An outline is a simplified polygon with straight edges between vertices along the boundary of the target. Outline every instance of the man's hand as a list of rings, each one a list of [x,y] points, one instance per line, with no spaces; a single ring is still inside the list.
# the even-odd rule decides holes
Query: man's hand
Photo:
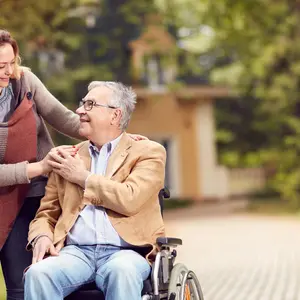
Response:
[[[52,158],[51,154],[56,153],[54,154],[58,154],[60,150],[62,150],[72,156],[75,156],[77,152],[77,147],[68,145],[64,146],[65,145],[53,148],[52,148],[43,160],[39,162],[43,171],[42,174],[46,174],[52,171],[52,166],[48,163],[50,162]]]
[[[79,155],[72,156],[62,148],[58,149],[58,153],[52,152],[49,153],[52,159],[48,162],[53,169],[53,171],[69,181],[79,185],[83,188],[85,187],[85,181],[90,173],[86,168],[84,162],[80,159]]]
[[[44,259],[45,254],[49,254],[52,256],[57,256],[59,255],[54,246],[52,242],[49,237],[45,236],[43,236],[39,238],[38,239],[34,246],[33,253],[32,264],[34,264]]]

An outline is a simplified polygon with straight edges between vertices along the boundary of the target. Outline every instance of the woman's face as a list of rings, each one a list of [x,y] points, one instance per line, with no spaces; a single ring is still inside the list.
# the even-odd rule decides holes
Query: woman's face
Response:
[[[1,46],[0,47],[0,90],[5,87],[8,86],[10,77],[11,77],[14,71],[15,63],[15,58],[16,60],[12,46],[9,44],[5,44]]]

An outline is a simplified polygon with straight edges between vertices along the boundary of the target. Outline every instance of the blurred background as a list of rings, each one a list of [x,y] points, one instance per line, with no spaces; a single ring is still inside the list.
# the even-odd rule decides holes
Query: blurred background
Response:
[[[234,0],[67,0],[0,0],[0,27],[9,30],[20,44],[23,65],[30,67],[57,98],[71,109],[75,109],[86,93],[88,83],[93,80],[117,80],[133,86],[138,94],[138,103],[128,129],[129,133],[139,133],[164,145],[168,154],[166,170],[166,186],[170,189],[172,197],[166,204],[166,223],[170,223],[171,232],[180,234],[187,239],[192,229],[208,241],[197,250],[206,252],[200,264],[214,265],[215,257],[224,254],[216,252],[213,257],[208,247],[213,244],[217,250],[225,247],[218,237],[218,225],[230,223],[228,231],[222,233],[223,237],[230,233],[232,237],[225,240],[235,244],[244,243],[240,234],[248,234],[254,227],[252,246],[260,244],[255,239],[256,233],[265,228],[286,237],[292,231],[287,224],[286,231],[277,228],[282,220],[292,220],[292,228],[298,228],[298,214],[300,206],[300,141],[299,137],[300,129],[300,0],[254,0],[250,1]],[[213,294],[205,278],[214,276],[209,268],[203,271],[197,273],[204,282],[204,291],[210,300],[220,299],[249,299],[245,296]],[[57,145],[76,142],[51,131]],[[272,223],[263,223],[261,227],[251,226],[247,222],[254,219],[257,226],[264,216],[271,216]],[[300,299],[295,293],[288,298],[283,291],[278,298],[267,296],[261,299]],[[234,254],[223,271],[232,270]],[[281,238],[274,233],[274,240],[270,240],[269,248]],[[182,253],[192,253],[195,246],[191,239],[191,246]],[[187,224],[186,215],[191,215],[196,223]],[[4,299],[5,290],[3,284],[0,288],[0,299]],[[233,233],[242,224],[248,224],[241,232]],[[292,236],[290,248],[294,248],[297,237]],[[236,253],[237,247],[228,248],[228,253]],[[271,234],[263,231],[262,240]],[[213,273],[223,267],[216,264]],[[258,293],[250,299],[260,299]],[[269,247],[264,245],[259,254]]]

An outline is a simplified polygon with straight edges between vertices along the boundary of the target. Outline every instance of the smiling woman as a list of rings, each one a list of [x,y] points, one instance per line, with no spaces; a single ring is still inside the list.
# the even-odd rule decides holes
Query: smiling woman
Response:
[[[54,145],[47,130],[44,120],[61,132],[75,138],[80,138],[78,131],[79,127],[79,117],[65,107],[50,93],[39,79],[27,68],[20,66],[19,50],[17,43],[7,31],[0,29],[0,211],[5,211],[0,218],[0,261],[5,274],[6,290],[3,285],[3,280],[1,280],[0,293],[0,300],[6,291],[8,300],[17,299],[24,299],[22,277],[24,269],[31,264],[32,254],[26,250],[28,227],[39,206],[40,199],[44,195],[47,178],[42,174],[46,174],[52,169],[48,164],[49,157],[47,154]]]
[[[13,39],[10,43],[5,43],[1,46],[0,51],[0,59],[1,57],[0,64],[0,122],[7,120],[9,115],[10,109],[10,103],[12,102],[13,94],[12,86],[10,80],[11,76],[16,78],[20,78],[20,68],[18,68],[18,64],[20,61],[19,53],[17,44]]]

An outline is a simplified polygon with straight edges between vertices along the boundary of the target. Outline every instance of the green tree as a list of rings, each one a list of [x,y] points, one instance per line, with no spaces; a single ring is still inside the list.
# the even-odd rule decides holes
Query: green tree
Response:
[[[191,28],[195,28],[201,24],[209,27],[212,33],[204,45],[199,46],[199,53],[205,53],[218,50],[221,56],[228,58],[227,63],[213,66],[210,73],[210,78],[215,82],[229,84],[237,91],[242,100],[235,100],[228,105],[230,110],[223,107],[223,111],[232,112],[231,119],[227,117],[227,124],[231,122],[237,128],[223,132],[223,139],[229,141],[239,153],[246,151],[256,151],[258,160],[272,171],[274,187],[280,191],[282,196],[298,207],[300,206],[300,165],[299,161],[300,145],[299,135],[300,131],[300,101],[299,97],[300,87],[299,77],[300,73],[300,1],[283,0],[273,1],[269,0],[237,1],[226,0],[218,1],[204,0],[200,3],[191,0],[181,1],[173,0],[174,7],[181,7],[180,17],[186,20],[187,11],[193,4],[193,12],[190,22],[185,23]],[[244,134],[244,138],[238,135],[245,130],[244,126],[249,129]],[[245,138],[249,140],[245,147]]]
[[[130,82],[130,50],[128,45],[129,41],[137,38],[143,29],[144,19],[147,14],[156,10],[152,0],[142,0],[138,2],[131,0],[58,0],[48,1],[42,0],[38,1],[28,0],[0,0],[1,9],[0,28],[7,28],[19,42],[24,64],[32,68],[35,73],[39,76],[55,96],[68,106],[74,110],[78,102],[86,92],[88,82],[95,79],[110,80],[119,80],[125,82]],[[63,66],[55,69],[56,63],[48,58],[54,54],[59,55],[63,53],[64,59],[62,59]],[[57,143],[70,142],[62,137],[56,136]]]

